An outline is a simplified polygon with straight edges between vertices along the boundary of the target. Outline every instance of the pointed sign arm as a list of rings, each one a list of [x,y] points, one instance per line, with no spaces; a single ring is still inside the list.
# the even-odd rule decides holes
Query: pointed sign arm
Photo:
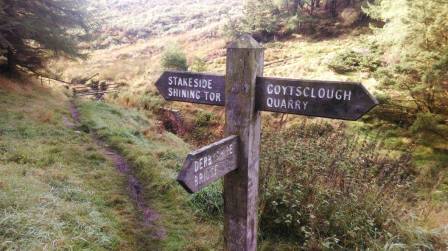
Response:
[[[188,155],[183,165],[182,169],[177,178],[177,180],[187,192],[192,193],[197,192],[206,186],[222,177],[232,171],[237,169],[238,151],[238,136],[233,135],[207,146],[192,152]]]
[[[155,84],[159,92],[164,98],[165,100],[172,101],[176,101],[202,104],[220,106],[225,106],[225,79],[223,75],[209,74],[188,72],[172,71],[165,71],[156,82]]]
[[[281,78],[257,77],[257,84],[256,102],[258,110],[263,111],[286,113],[309,116],[348,120],[357,120],[376,106],[378,102],[361,83],[350,82],[332,81],[306,80]]]

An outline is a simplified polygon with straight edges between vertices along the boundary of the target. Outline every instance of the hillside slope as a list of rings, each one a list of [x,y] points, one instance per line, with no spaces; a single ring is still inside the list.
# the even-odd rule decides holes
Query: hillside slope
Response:
[[[66,124],[72,124],[67,99],[62,95],[41,87],[9,81],[2,78],[0,84],[0,180],[0,250],[11,250],[64,249],[111,249],[134,250],[138,245],[134,230],[138,224],[133,206],[124,188],[125,180],[116,171],[111,162],[105,159],[88,134],[68,128]]]
[[[225,46],[222,34],[224,23],[242,14],[242,2],[235,0],[226,1],[210,0],[199,1],[195,0],[182,1],[178,0],[171,1],[113,0],[104,0],[102,1],[88,1],[89,9],[97,24],[93,30],[94,40],[82,45],[89,55],[89,59],[85,61],[68,61],[63,60],[51,67],[55,74],[62,75],[69,80],[78,76],[88,76],[91,72],[100,74],[100,78],[126,82],[133,87],[153,81],[153,77],[160,71],[159,61],[161,52],[168,47],[178,44],[187,51],[192,52],[187,57],[214,58],[219,50]]]
[[[96,102],[78,101],[82,125],[78,125],[71,117],[70,104],[64,90],[57,88],[53,90],[35,85],[29,80],[24,83],[0,78],[0,191],[0,250],[70,249],[105,250],[193,250],[219,245],[219,229],[197,221],[184,193],[175,181],[174,177],[188,149],[187,145],[175,136],[158,129],[156,123],[141,116],[138,112]],[[112,150],[106,151],[104,147],[113,149],[127,158],[133,177],[120,172],[115,157],[109,158]],[[141,185],[136,191],[131,189],[137,182],[129,179],[139,179]],[[99,145],[96,136],[100,138],[107,146]],[[143,197],[140,202],[148,206],[141,208],[138,196]]]
[[[93,47],[106,47],[115,44],[126,44],[133,43],[140,39],[152,38],[158,36],[198,31],[215,33],[219,26],[227,19],[241,14],[242,8],[242,2],[235,0],[224,1],[214,0],[205,0],[201,1],[193,0],[176,0],[170,1],[158,0],[154,1],[136,0],[105,0],[101,1],[90,1],[90,9],[101,24],[98,28],[97,32],[101,35],[100,43]]]

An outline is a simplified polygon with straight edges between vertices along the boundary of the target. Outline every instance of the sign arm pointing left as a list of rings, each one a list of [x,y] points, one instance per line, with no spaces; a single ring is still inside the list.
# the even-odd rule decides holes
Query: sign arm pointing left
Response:
[[[233,170],[237,169],[238,149],[238,136],[233,135],[207,146],[192,152],[188,155],[183,165],[182,169],[177,178],[177,180],[187,192],[192,193],[197,192],[206,186],[222,177]]]
[[[176,101],[202,104],[220,106],[225,106],[225,77],[221,75],[174,71],[165,71],[156,82],[156,87],[164,98],[169,101]]]

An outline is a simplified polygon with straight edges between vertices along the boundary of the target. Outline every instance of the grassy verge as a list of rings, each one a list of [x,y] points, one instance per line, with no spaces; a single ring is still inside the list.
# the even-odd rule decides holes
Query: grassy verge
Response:
[[[88,134],[67,128],[63,121],[71,122],[67,101],[64,95],[53,93],[46,89],[28,84],[15,83],[5,79],[0,79],[0,250],[35,250],[39,249],[100,250],[135,250],[139,248],[138,231],[134,207],[127,194],[125,177],[119,175],[112,163],[105,159]]]
[[[143,184],[146,201],[150,202],[150,206],[161,214],[158,224],[166,230],[166,238],[159,241],[158,246],[163,250],[202,250],[219,249],[222,241],[219,239],[221,227],[199,222],[193,210],[189,205],[189,200],[187,195],[177,183],[175,178],[188,151],[188,146],[173,134],[165,132],[155,121],[146,119],[138,112],[103,103],[93,102],[79,102],[81,121],[89,128],[93,130],[112,147],[122,153],[131,163],[135,174]]]

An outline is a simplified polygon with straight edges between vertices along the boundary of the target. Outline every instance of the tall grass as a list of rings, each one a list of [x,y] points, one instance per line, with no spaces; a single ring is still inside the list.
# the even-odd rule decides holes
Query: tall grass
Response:
[[[151,207],[161,213],[161,218],[156,224],[166,230],[166,238],[159,240],[156,246],[162,250],[204,250],[219,247],[221,243],[219,229],[206,222],[200,222],[189,204],[189,197],[175,179],[183,161],[189,150],[187,145],[173,134],[158,129],[158,125],[155,120],[144,118],[137,110],[125,109],[104,103],[92,102],[84,102],[80,104],[81,119],[85,126],[92,129],[100,137],[112,147],[121,152],[132,165],[133,172],[142,182],[145,198]]]
[[[66,127],[62,121],[70,119],[67,101],[64,96],[30,84],[12,82],[12,86],[8,87],[6,81],[0,78],[0,250],[133,250],[138,249],[134,233],[128,229],[136,229],[137,221],[133,207],[124,189],[124,180],[116,171],[112,163],[106,160],[87,134]]]
[[[417,234],[417,227],[408,216],[409,202],[415,200],[415,172],[410,152],[405,152],[397,156],[391,156],[383,148],[382,140],[350,135],[346,133],[345,124],[311,123],[304,119],[302,124],[297,124],[279,133],[270,131],[263,135],[262,146],[260,192],[260,226],[262,238],[269,241],[276,240],[292,243],[296,243],[305,249],[322,250],[370,249],[379,250],[389,246],[411,248],[419,246],[426,250],[435,250],[444,245],[442,238],[436,234]]]

